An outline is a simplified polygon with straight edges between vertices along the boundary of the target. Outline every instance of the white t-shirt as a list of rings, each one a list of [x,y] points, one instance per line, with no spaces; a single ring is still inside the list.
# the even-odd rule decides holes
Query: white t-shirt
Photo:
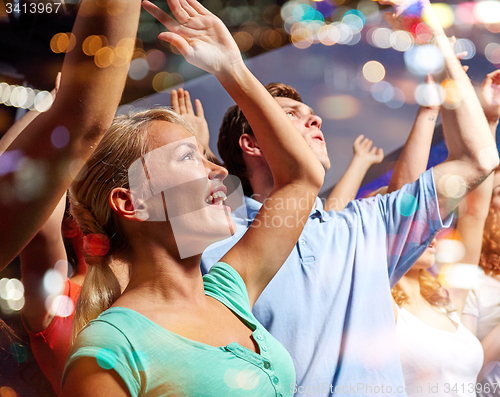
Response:
[[[458,326],[456,332],[451,332],[438,329],[424,323],[404,308],[399,308],[397,326],[398,343],[405,382],[408,397],[464,396],[471,397],[476,397],[475,389],[477,376],[481,369],[483,361],[483,350],[480,342],[460,321],[457,314],[451,313],[450,317]]]
[[[500,322],[500,276],[488,276],[484,275],[474,289],[470,290],[463,312],[465,314],[471,315],[477,318],[477,337],[482,341]],[[492,367],[491,372],[482,380],[478,386],[478,396],[482,397],[491,396],[500,396],[500,363],[496,362]]]

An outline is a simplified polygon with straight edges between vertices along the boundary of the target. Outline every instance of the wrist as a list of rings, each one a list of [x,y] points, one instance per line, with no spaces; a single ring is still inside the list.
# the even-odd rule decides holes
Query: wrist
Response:
[[[367,170],[373,165],[373,162],[365,156],[363,156],[355,154],[351,160],[351,164],[357,167],[358,169]]]

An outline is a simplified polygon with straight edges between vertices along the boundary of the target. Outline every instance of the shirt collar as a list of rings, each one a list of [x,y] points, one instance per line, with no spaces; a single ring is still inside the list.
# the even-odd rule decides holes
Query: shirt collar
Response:
[[[238,207],[234,212],[235,215],[241,218],[245,219],[249,222],[253,221],[257,213],[263,205],[256,200],[245,195],[245,205]],[[316,206],[311,212],[309,216],[311,218],[320,218],[321,223],[325,221],[325,216],[326,214],[324,210],[323,203],[319,197],[316,197]]]

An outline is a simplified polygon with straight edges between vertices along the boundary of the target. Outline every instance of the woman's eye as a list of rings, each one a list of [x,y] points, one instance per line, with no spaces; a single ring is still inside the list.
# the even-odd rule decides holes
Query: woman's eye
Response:
[[[291,111],[287,111],[286,114],[289,115],[287,116],[291,118],[294,117],[294,113]]]
[[[190,160],[195,159],[195,157],[194,152],[190,152],[186,154],[182,157],[182,160]]]

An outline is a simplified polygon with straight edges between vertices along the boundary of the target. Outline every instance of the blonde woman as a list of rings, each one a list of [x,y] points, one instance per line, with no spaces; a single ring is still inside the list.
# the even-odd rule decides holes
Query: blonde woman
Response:
[[[143,6],[170,30],[159,37],[175,45],[188,61],[214,74],[243,110],[254,130],[261,149],[268,156],[276,187],[257,218],[270,217],[276,220],[273,227],[266,225],[250,230],[210,273],[202,278],[200,267],[201,252],[207,246],[234,231],[234,224],[223,201],[226,192],[223,181],[227,174],[225,169],[208,161],[187,124],[174,113],[163,109],[155,109],[118,118],[71,189],[73,212],[85,234],[106,235],[111,246],[107,255],[88,259],[89,271],[81,293],[74,322],[77,331],[82,327],[68,359],[63,377],[63,396],[196,396],[248,395],[271,396],[290,395],[290,383],[294,382],[293,364],[287,352],[252,316],[251,307],[289,254],[303,229],[301,219],[308,216],[323,180],[324,170],[282,109],[245,67],[236,44],[222,22],[194,0],[169,0],[168,4],[176,20],[145,0]],[[111,256],[130,263],[130,283],[121,296],[108,266]],[[308,206],[282,206],[285,199],[307,200]]]

